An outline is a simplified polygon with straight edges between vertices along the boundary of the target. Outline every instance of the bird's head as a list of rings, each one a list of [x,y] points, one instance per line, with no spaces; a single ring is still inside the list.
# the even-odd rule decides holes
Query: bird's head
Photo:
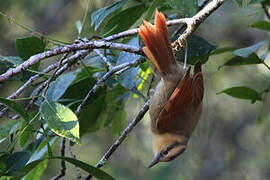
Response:
[[[155,155],[154,159],[152,161],[148,167],[149,168],[150,168],[160,162],[166,162],[170,161],[174,159],[180,155],[186,150],[189,137],[181,136],[173,134],[161,134],[163,135],[159,135],[155,136],[154,141],[153,147]]]

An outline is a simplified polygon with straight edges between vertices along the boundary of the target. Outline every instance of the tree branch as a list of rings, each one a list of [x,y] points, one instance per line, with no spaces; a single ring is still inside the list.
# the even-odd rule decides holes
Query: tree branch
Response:
[[[270,14],[264,2],[261,2],[262,9],[263,9],[266,16],[267,16],[268,20],[270,20]]]
[[[129,124],[124,130],[118,138],[110,147],[108,150],[96,165],[97,169],[98,168],[102,167],[105,163],[115,151],[126,138],[127,136],[132,130],[142,119],[148,110],[149,109],[149,105],[150,101],[148,100],[138,114]],[[93,177],[89,174],[85,179],[85,180],[89,180]]]
[[[21,64],[17,67],[8,71],[0,76],[0,82],[7,80],[11,77],[25,70],[34,64],[39,62],[44,59],[47,58],[61,54],[65,53],[74,52],[80,50],[88,49],[101,48],[107,48],[121,50],[137,54],[143,54],[140,48],[124,44],[119,43],[115,43],[103,41],[97,40],[99,41],[89,42],[85,42],[87,43],[82,42],[77,44],[68,45],[63,47],[59,47],[52,50],[48,51],[32,56],[26,61]]]
[[[66,168],[65,160],[61,160],[61,166],[59,174],[49,180],[57,180],[64,176],[65,176]],[[66,138],[62,138],[61,141],[60,147],[61,157],[64,157],[65,155],[65,148]]]
[[[208,4],[200,11],[197,14],[190,18],[187,18],[186,21],[187,27],[184,33],[173,43],[172,44],[174,51],[179,51],[181,47],[182,48],[185,47],[187,39],[191,36],[191,35],[199,26],[206,18],[222,5],[226,0],[213,0]]]
[[[136,66],[144,61],[142,60],[144,59],[138,59],[140,60],[135,60],[130,62],[121,64],[110,69],[106,74],[102,76],[88,93],[85,97],[83,101],[77,108],[75,112],[75,113],[78,117],[82,109],[88,102],[94,93],[101,87],[102,83],[106,81],[108,79],[114,74],[120,71],[121,71],[121,73],[125,72],[122,70],[127,70],[131,67]],[[116,75],[120,75],[119,73]]]
[[[77,180],[81,179],[82,175],[81,176],[80,168],[76,166],[75,167],[77,174],[76,180]],[[69,152],[71,157],[75,159],[76,159],[76,156],[73,154],[70,142],[68,146],[68,150]]]

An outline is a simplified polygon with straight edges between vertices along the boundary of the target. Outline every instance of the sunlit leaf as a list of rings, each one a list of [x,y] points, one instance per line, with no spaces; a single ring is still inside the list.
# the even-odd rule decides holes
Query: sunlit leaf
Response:
[[[51,130],[60,136],[68,138],[80,144],[79,127],[79,123],[76,115],[67,107],[61,104],[53,102],[47,99],[45,99],[42,104],[41,109],[41,114],[42,118],[48,122],[48,125]]]
[[[216,94],[219,94],[224,93],[228,95],[236,98],[243,99],[252,100],[250,101],[254,102],[258,100],[261,101],[262,99],[261,95],[255,90],[252,89],[247,87],[233,87],[226,89]]]

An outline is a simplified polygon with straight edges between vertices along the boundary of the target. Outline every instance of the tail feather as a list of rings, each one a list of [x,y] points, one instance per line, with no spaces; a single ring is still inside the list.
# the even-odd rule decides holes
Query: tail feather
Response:
[[[143,20],[144,24],[140,26],[139,33],[146,45],[142,50],[154,65],[162,76],[165,76],[169,74],[174,73],[175,69],[175,68],[172,67],[176,65],[176,63],[175,58],[171,47],[170,40],[168,32],[168,27],[167,27],[165,18],[163,14],[156,11],[155,18],[155,26],[148,22]]]

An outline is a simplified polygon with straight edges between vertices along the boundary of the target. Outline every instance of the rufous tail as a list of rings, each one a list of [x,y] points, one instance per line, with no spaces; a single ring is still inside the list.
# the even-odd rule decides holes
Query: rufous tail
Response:
[[[139,33],[145,43],[146,47],[143,47],[142,50],[154,65],[162,76],[165,76],[175,72],[175,70],[174,66],[176,66],[176,62],[172,49],[168,32],[168,29],[164,15],[156,10],[155,17],[155,25],[154,25],[144,20],[143,19],[144,25],[141,25],[139,29]]]

